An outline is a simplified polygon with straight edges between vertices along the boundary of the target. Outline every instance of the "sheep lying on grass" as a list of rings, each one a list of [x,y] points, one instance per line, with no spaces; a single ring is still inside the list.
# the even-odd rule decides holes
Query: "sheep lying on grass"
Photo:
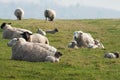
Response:
[[[2,37],[5,39],[9,39],[22,37],[21,36],[20,34],[24,32],[26,32],[33,33],[30,31],[25,29],[17,28],[11,26],[11,23],[2,23],[1,26],[1,28],[3,31]]]
[[[107,58],[119,58],[119,52],[114,52],[110,53],[105,53],[104,57]]]
[[[27,42],[25,39],[21,38],[14,38],[8,42],[8,46],[11,47],[12,47],[12,55],[11,59],[16,60],[32,61],[36,62],[40,61],[44,61],[57,62],[56,60],[58,59],[59,62],[59,58],[62,54],[61,53],[57,51],[57,49],[51,46],[44,44],[39,43],[35,43]],[[53,58],[55,57],[55,59],[50,58],[52,59],[49,59],[49,56],[53,56]]]
[[[60,56],[61,56],[63,55],[59,52],[56,52],[54,56],[48,56],[46,57],[46,61],[53,62],[59,62]]]
[[[59,31],[58,30],[56,27],[54,30],[46,30],[45,32],[41,29],[39,28],[37,32],[38,33],[45,36],[46,34],[47,33],[54,34]]]
[[[56,34],[54,33],[58,32],[58,29],[56,28],[53,30],[47,30],[46,33]]]
[[[77,42],[75,41],[73,41],[68,44],[68,48],[77,48],[75,49],[79,48],[77,46]]]
[[[48,9],[44,11],[44,15],[46,19],[46,22],[48,18],[49,21],[53,21],[56,16],[56,12],[55,11],[51,9]]]
[[[24,14],[24,13],[23,9],[19,8],[15,10],[14,15],[18,18],[16,19],[21,20]]]
[[[93,48],[104,48],[103,44],[98,41],[100,40],[97,40],[93,39],[93,38],[89,33],[85,33],[82,31],[75,31],[74,34],[74,39],[77,43],[78,47],[82,47]]]
[[[38,34],[36,33],[32,34],[28,32],[24,32],[21,34],[24,39],[29,42],[38,43],[49,44],[49,42],[47,38],[48,37],[42,36],[44,35]]]

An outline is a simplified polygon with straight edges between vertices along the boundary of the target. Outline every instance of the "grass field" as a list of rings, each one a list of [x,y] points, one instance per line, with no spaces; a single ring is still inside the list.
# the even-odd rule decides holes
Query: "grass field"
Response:
[[[61,58],[61,60],[59,63],[41,62],[35,62],[19,61],[11,60],[11,48],[7,46],[7,42],[10,40],[2,39],[2,31],[0,28],[0,80],[120,80],[120,59],[105,59],[104,57],[104,53],[110,51],[119,51],[120,53],[120,20],[118,19],[108,19],[88,20],[57,20],[54,22],[47,22],[46,24],[44,20],[30,19],[26,19],[21,21],[13,20],[8,20],[0,19],[0,25],[4,22],[11,22],[14,27],[26,28],[34,32],[36,32],[38,28],[40,28],[44,30],[47,30],[57,28],[59,29],[59,32],[55,34],[48,34],[47,36],[49,40],[51,45],[55,47],[64,54]],[[105,47],[105,50],[101,49],[86,49],[88,48],[71,49],[67,48],[68,43],[72,41],[73,36],[73,32],[77,30],[81,30],[85,32],[89,32],[94,38],[101,40]]]

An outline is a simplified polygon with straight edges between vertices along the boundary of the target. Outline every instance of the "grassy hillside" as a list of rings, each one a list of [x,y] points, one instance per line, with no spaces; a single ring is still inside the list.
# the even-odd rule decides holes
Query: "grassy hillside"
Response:
[[[105,52],[110,51],[119,51],[120,53],[120,20],[112,20],[114,19],[106,20],[57,20],[54,22],[49,22],[45,23],[45,21],[41,20],[32,19],[28,19],[20,21],[12,20],[6,20],[0,19],[0,24],[2,24],[2,22],[11,22],[14,27],[26,28],[34,32],[36,32],[38,28],[45,30],[57,28],[59,29],[59,32],[55,34],[48,34],[47,36],[49,40],[51,45],[57,48],[57,49],[63,53],[63,57],[62,55],[61,60],[59,63],[41,62],[34,62],[20,61],[10,60],[11,54],[11,48],[6,45],[9,40],[2,39],[2,31],[0,28],[0,80],[120,80],[120,59],[106,59],[103,57]],[[91,33],[93,37],[98,39],[101,40],[104,45],[106,49],[105,50],[101,49],[86,49],[88,48],[71,49],[67,48],[68,43],[72,40],[73,36],[73,32],[77,30],[82,30],[82,31]]]

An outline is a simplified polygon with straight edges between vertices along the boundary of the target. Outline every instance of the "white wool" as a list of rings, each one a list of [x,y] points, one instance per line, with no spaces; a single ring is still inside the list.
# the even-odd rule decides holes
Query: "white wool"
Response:
[[[49,44],[48,38],[40,34],[35,33],[32,35],[30,35],[30,42],[39,43],[48,44]],[[46,43],[46,42],[47,42],[48,43]]]
[[[44,12],[44,15],[47,21],[47,18],[51,21],[53,21],[56,16],[56,12],[54,10],[50,9],[46,9]],[[53,20],[51,20],[51,19],[52,19]]]
[[[77,43],[79,47],[83,47],[92,48],[104,48],[103,44],[99,41],[94,39],[91,35],[90,33],[86,33],[82,31],[75,31],[74,34],[74,39]],[[96,43],[97,43],[97,44],[96,45]]]
[[[17,39],[19,38],[15,38],[13,39],[8,42],[8,46],[12,47],[12,55],[11,59],[18,60],[33,61],[46,61],[46,57],[48,56],[52,56],[55,55],[56,51],[57,53],[57,49],[53,47],[46,44],[36,43],[26,42],[25,39],[21,38]]]
[[[21,33],[26,32],[32,33],[32,32],[26,29],[17,28],[10,26],[12,25],[6,24],[3,28],[3,32],[2,36],[4,39],[8,39],[19,38],[21,37]]]

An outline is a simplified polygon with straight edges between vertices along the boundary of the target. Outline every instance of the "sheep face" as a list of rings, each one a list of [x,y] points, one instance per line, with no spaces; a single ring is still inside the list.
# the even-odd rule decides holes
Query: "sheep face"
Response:
[[[8,42],[7,45],[10,47],[14,46],[18,40],[18,38],[14,38]]]
[[[2,23],[1,25],[1,29],[3,29],[5,27],[9,25],[11,25],[11,23]]]
[[[61,52],[56,52],[54,56],[57,58],[58,58],[63,55],[62,54]]]
[[[23,38],[27,41],[31,40],[30,39],[30,35],[32,35],[32,34],[28,32],[24,32],[21,34]]]
[[[75,31],[74,34],[74,39],[76,39],[80,37],[83,33],[82,31]]]
[[[113,54],[117,57],[115,58],[119,58],[119,52],[115,52]]]
[[[98,40],[94,40],[96,46],[98,46],[98,48],[104,48],[103,44]]]

